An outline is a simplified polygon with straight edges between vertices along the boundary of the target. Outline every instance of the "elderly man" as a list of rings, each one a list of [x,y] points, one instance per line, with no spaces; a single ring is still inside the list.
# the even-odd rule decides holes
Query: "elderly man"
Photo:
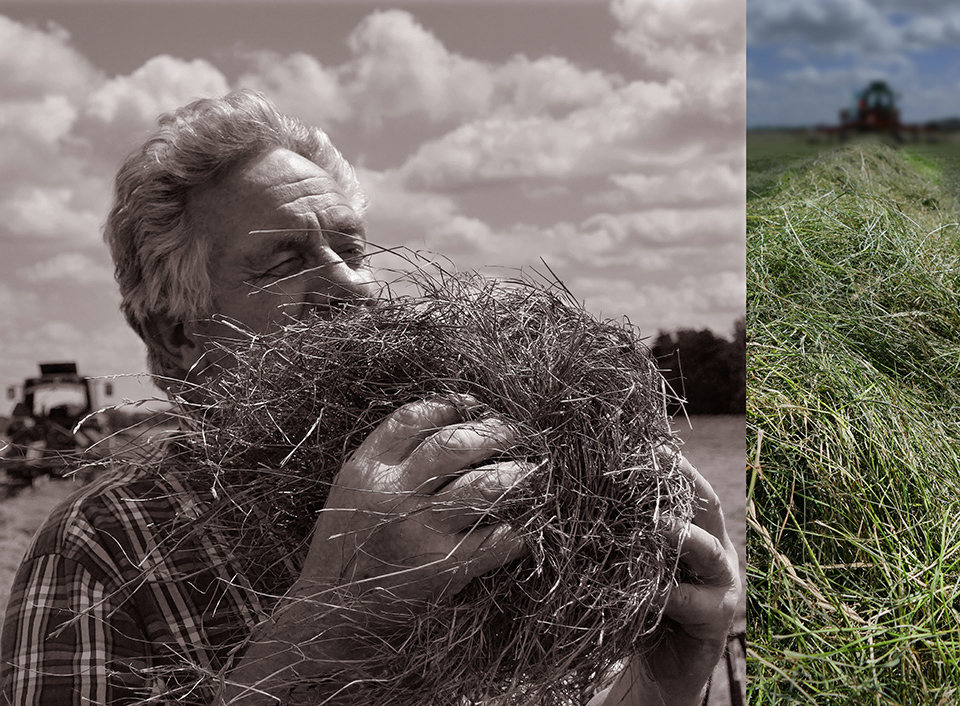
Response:
[[[232,569],[230,550],[212,538],[165,543],[172,522],[197,515],[202,502],[179,486],[175,476],[144,479],[133,469],[122,469],[89,486],[52,514],[37,536],[17,575],[3,630],[0,695],[9,704],[116,704],[163,698],[210,703],[274,704],[298,698],[291,690],[302,684],[326,685],[351,702],[351,664],[366,648],[359,635],[375,634],[398,596],[413,605],[459,591],[472,579],[524,554],[524,546],[507,526],[475,526],[473,511],[443,513],[442,524],[421,521],[438,498],[423,489],[429,478],[454,477],[452,485],[475,508],[510,487],[526,470],[518,463],[477,471],[477,464],[509,445],[513,431],[499,421],[466,422],[463,411],[472,401],[426,400],[404,406],[381,423],[342,467],[317,522],[306,559],[286,593],[269,602]],[[262,333],[310,310],[334,317],[340,307],[369,300],[376,292],[366,258],[365,197],[351,168],[322,132],[281,114],[259,94],[238,91],[218,100],[201,100],[161,119],[158,132],[124,164],[117,177],[116,202],[106,225],[127,320],[146,343],[151,371],[163,384],[190,400],[196,386],[227,364],[218,340],[240,327]],[[737,562],[714,492],[689,464],[682,462],[701,499],[689,531],[675,531],[683,562],[697,581],[676,586],[666,606],[669,639],[629,664],[610,689],[593,697],[593,704],[697,704],[723,648],[739,592]],[[387,526],[369,520],[386,512],[398,519]],[[216,675],[203,683],[183,673]],[[358,605],[366,616],[361,626],[355,617]]]

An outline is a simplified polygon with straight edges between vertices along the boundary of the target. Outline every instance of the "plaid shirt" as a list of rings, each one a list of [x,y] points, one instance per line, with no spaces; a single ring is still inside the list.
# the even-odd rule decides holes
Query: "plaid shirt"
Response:
[[[217,702],[218,685],[240,657],[253,628],[269,615],[279,587],[294,569],[288,558],[272,575],[246,574],[248,548],[234,556],[225,535],[218,530],[192,531],[209,504],[172,473],[160,474],[140,466],[110,474],[86,487],[53,511],[34,539],[15,577],[0,639],[0,706],[78,706],[152,704],[211,704]]]
[[[134,703],[152,698],[166,703],[210,702],[217,674],[229,669],[250,630],[264,614],[256,593],[240,581],[226,546],[208,534],[186,531],[205,506],[198,496],[179,485],[174,477],[128,469],[108,476],[88,486],[55,510],[36,536],[15,578],[0,641],[0,704],[67,706]]]

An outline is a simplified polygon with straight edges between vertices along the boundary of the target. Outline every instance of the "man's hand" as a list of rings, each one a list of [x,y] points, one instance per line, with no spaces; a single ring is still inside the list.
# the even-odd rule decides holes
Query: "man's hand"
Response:
[[[472,397],[412,402],[393,413],[378,426],[341,468],[318,520],[300,578],[281,600],[272,623],[258,630],[225,692],[244,697],[236,703],[272,703],[264,694],[279,695],[279,685],[298,677],[320,677],[341,671],[354,659],[362,660],[371,642],[389,639],[393,633],[408,626],[418,606],[458,593],[470,580],[525,554],[526,548],[507,526],[484,523],[491,507],[530,470],[523,463],[503,462],[481,465],[483,461],[507,451],[513,443],[514,431],[499,419],[465,422]]]
[[[611,706],[699,706],[709,677],[724,651],[741,590],[736,550],[726,532],[719,499],[710,484],[685,459],[679,458],[680,469],[694,482],[696,508],[693,521],[686,531],[677,529],[674,536],[680,547],[680,561],[694,579],[676,586],[670,593],[664,615],[665,634],[662,641],[642,659],[638,656],[633,659],[603,700],[598,698],[591,702]]]
[[[508,450],[515,438],[511,428],[497,419],[463,423],[467,405],[476,403],[468,397],[456,401],[432,400],[410,404],[392,413],[362,444],[339,473],[315,530],[314,540],[293,593],[307,596],[318,586],[339,585],[361,596],[375,591],[390,598],[416,602],[458,592],[474,577],[489,572],[525,552],[523,543],[509,532],[508,526],[483,524],[484,515],[527,470],[518,463],[503,462],[476,468],[483,460]]]

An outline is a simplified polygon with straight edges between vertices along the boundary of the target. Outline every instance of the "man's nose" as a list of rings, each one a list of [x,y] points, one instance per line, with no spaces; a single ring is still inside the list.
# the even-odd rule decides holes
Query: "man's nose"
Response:
[[[375,282],[372,271],[365,267],[355,269],[342,261],[321,266],[308,274],[306,299],[309,304],[320,307],[350,302],[359,304],[372,305],[379,297],[380,289]]]

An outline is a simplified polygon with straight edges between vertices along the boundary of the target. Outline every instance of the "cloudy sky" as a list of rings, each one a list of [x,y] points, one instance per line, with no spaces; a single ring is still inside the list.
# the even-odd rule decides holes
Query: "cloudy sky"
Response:
[[[915,123],[960,116],[960,4],[955,0],[747,0],[748,126],[837,124],[840,109],[851,104],[853,94],[875,79],[885,79],[899,96],[902,121]]]
[[[646,335],[682,327],[709,328],[726,337],[743,314],[745,293],[743,240],[745,81],[744,0],[652,0],[406,3],[262,2],[0,2],[0,384],[7,386],[35,372],[38,360],[75,360],[89,376],[144,372],[143,346],[123,323],[101,227],[110,205],[112,178],[123,155],[148,133],[158,114],[197,98],[244,86],[264,91],[283,110],[324,127],[356,166],[372,198],[367,234],[378,246],[400,245],[442,253],[461,268],[539,266],[541,258],[592,311],[605,316],[627,315]],[[119,387],[124,397],[149,392],[127,381]]]

